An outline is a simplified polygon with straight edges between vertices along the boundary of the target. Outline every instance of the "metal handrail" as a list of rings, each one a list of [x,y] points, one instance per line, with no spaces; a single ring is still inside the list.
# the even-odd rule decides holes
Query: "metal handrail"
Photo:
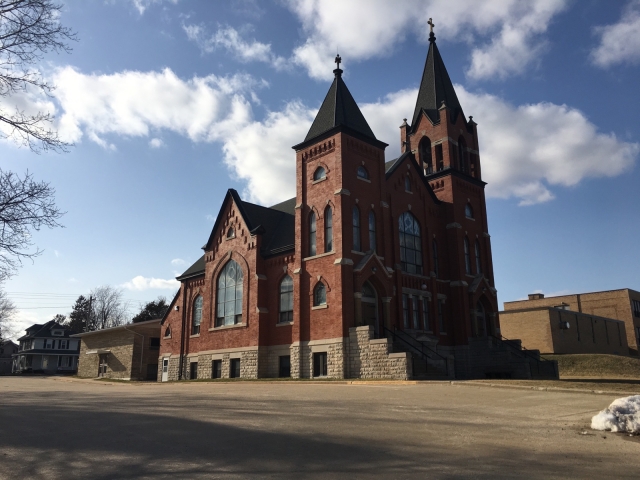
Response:
[[[542,362],[552,362],[546,359],[539,355],[537,356],[520,344],[519,348],[515,346],[509,342],[514,342],[514,340],[507,339],[506,337],[502,336],[493,335],[493,337],[505,344],[506,344],[517,351],[524,354],[537,361]]]
[[[446,357],[441,355],[421,342],[414,339],[404,332],[400,330],[398,330],[395,326],[393,331],[386,327],[383,327],[384,331],[389,334],[406,344],[414,350],[418,351],[423,357],[428,368],[428,361],[430,358],[428,354],[424,350],[425,348],[430,352],[441,358],[444,363],[446,371],[447,376],[449,376],[449,365]],[[411,343],[400,336],[400,333],[414,340],[420,344],[420,348]]]
[[[437,352],[436,350],[432,349],[428,346],[416,339],[411,336],[405,332],[394,327],[394,332],[398,335],[403,335],[416,342],[420,344],[420,347],[423,353],[424,353],[423,349],[425,349],[446,361],[446,357],[445,357]],[[411,343],[401,338],[406,343]]]

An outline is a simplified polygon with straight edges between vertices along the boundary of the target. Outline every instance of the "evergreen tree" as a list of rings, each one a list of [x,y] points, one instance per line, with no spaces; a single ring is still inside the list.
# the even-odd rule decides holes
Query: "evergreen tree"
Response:
[[[169,306],[165,297],[160,296],[156,300],[149,302],[141,308],[141,311],[132,319],[132,323],[136,323],[153,319],[162,318],[166,312]]]

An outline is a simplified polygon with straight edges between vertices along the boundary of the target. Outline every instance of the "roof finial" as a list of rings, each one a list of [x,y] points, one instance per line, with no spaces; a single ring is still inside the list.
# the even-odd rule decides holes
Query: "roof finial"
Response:
[[[433,23],[432,18],[429,18],[428,22],[427,23],[430,27],[429,41],[431,42],[435,41],[434,28],[435,24]]]
[[[337,55],[335,58],[336,68],[333,72],[336,76],[337,77],[341,76],[341,75],[343,71],[344,70],[340,69],[341,58],[339,54],[337,54]]]

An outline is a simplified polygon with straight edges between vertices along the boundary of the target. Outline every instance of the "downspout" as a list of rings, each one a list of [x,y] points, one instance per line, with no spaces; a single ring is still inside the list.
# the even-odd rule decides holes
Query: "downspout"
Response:
[[[140,362],[139,376],[142,377],[142,367],[143,363],[144,347],[144,335],[128,329],[125,324],[124,329],[136,335],[138,335],[142,337],[141,355]]]

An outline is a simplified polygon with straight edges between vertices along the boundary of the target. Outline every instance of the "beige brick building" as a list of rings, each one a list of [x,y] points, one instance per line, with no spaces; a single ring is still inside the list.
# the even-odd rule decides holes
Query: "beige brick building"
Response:
[[[545,353],[551,353],[547,348],[552,344],[570,351],[555,351],[555,353],[615,353],[611,350],[620,349],[620,354],[626,354],[623,347],[617,339],[618,329],[626,338],[629,355],[638,355],[638,346],[640,342],[640,292],[629,289],[615,290],[547,297],[542,294],[530,294],[528,300],[504,302],[504,311],[499,313],[502,334],[506,337],[520,338],[526,348],[538,348]],[[560,329],[561,321],[570,323],[568,329]],[[613,320],[621,321],[624,325],[618,326]],[[588,341],[589,335],[596,338]],[[544,349],[534,345],[545,345]],[[576,340],[579,334],[582,340]],[[607,334],[610,341],[607,345]]]
[[[160,343],[160,319],[147,321],[96,331],[73,335],[81,340],[78,368],[78,377],[101,377],[128,380],[156,380],[158,372],[158,358]]]

